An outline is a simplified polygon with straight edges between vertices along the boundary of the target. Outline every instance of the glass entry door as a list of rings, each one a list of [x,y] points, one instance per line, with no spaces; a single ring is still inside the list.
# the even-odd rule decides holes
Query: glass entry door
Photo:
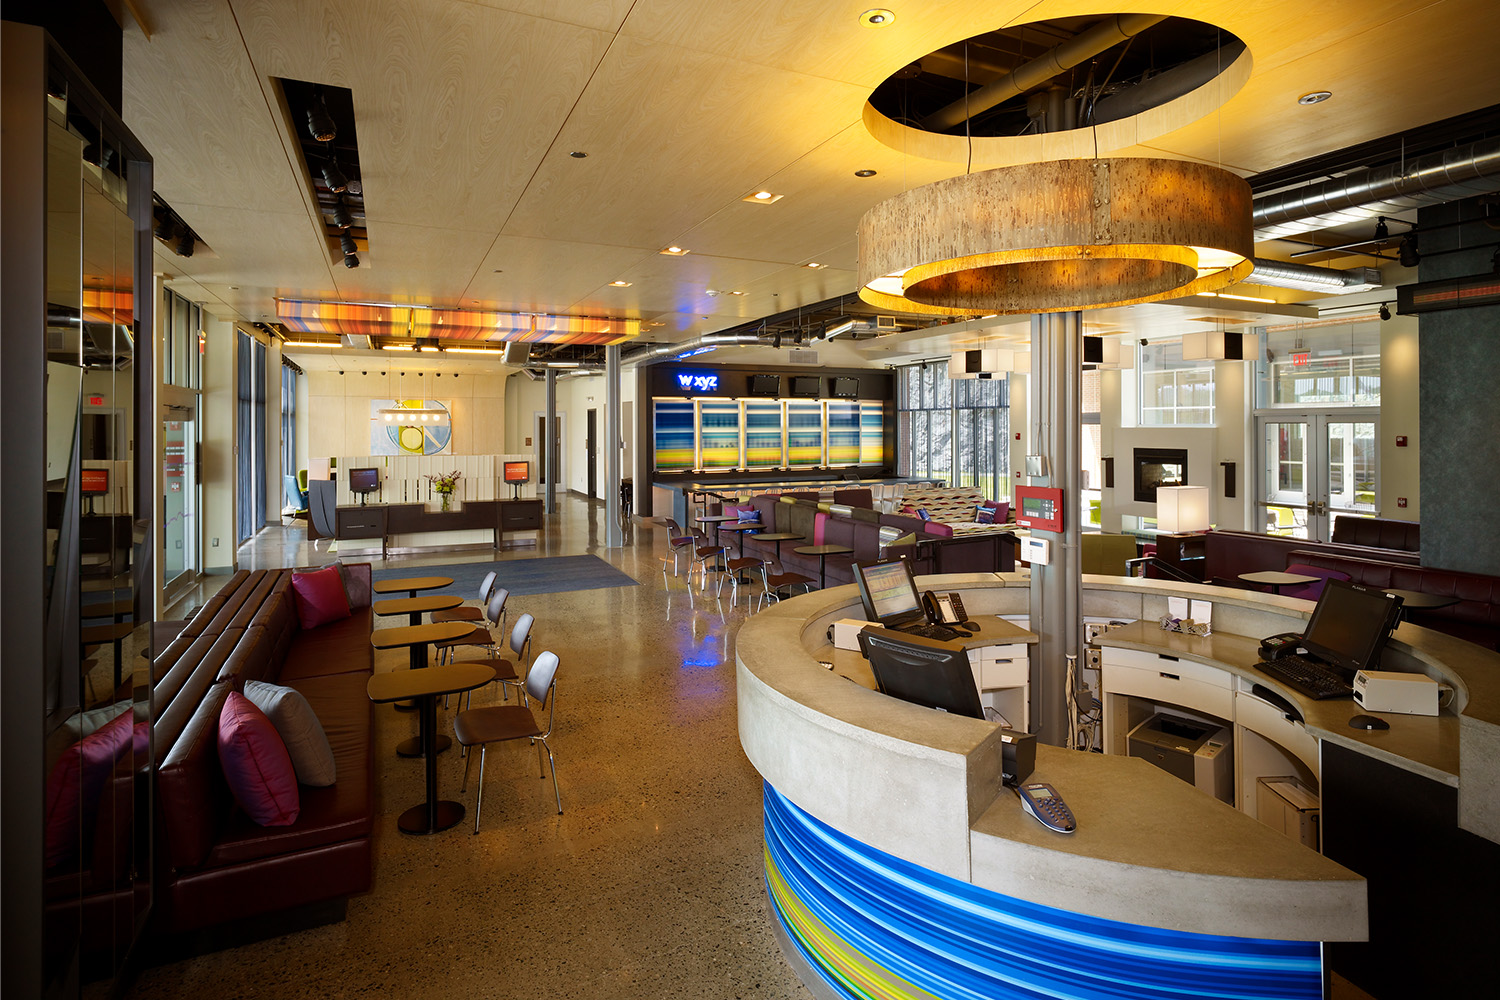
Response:
[[[164,586],[169,592],[177,581],[194,579],[200,568],[197,547],[198,532],[196,446],[196,423],[191,410],[167,407],[167,416],[162,422],[163,455],[162,560]]]
[[[1269,533],[1323,541],[1330,540],[1332,520],[1337,515],[1376,516],[1378,484],[1378,420],[1376,411],[1343,411],[1325,413],[1264,416],[1258,419],[1261,476],[1259,507],[1264,516],[1263,530]]]

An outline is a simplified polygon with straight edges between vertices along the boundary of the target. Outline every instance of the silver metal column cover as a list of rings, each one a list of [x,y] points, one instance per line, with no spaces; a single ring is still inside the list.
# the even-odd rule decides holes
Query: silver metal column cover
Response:
[[[556,370],[550,367],[545,371],[546,401],[546,439],[544,443],[546,467],[545,502],[546,513],[553,516],[556,512],[556,490],[558,474],[558,443],[556,383]]]
[[[606,367],[606,399],[604,436],[605,440],[606,492],[606,547],[615,548],[623,546],[623,534],[620,521],[621,511],[621,363],[619,345],[605,347]]]

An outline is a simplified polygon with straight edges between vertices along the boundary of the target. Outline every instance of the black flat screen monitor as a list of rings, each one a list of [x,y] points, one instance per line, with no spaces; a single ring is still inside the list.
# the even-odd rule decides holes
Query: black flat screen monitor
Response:
[[[1301,644],[1316,657],[1352,677],[1356,670],[1378,668],[1381,652],[1399,619],[1402,599],[1381,590],[1335,579],[1328,579],[1309,622]]]
[[[867,658],[881,692],[908,702],[962,716],[983,720],[984,713],[968,657],[964,649],[956,644],[898,633],[880,628],[866,627],[859,634],[862,651]]]
[[[879,623],[887,628],[898,628],[924,618],[910,565],[903,559],[890,562],[873,564],[868,566],[854,565],[854,573],[867,620]]]
[[[776,397],[780,395],[781,380],[779,375],[762,374],[750,375],[749,384],[749,394],[753,396],[759,396]]]
[[[509,461],[503,463],[504,481],[508,484],[523,484],[529,481],[529,461]]]
[[[819,397],[821,393],[821,378],[813,376],[792,376],[790,380],[790,395],[797,397]]]
[[[82,495],[86,496],[107,494],[109,490],[109,469],[85,468],[80,470],[80,487]]]
[[[832,395],[836,397],[853,399],[858,397],[859,387],[859,379],[851,377],[837,377],[832,380]]]
[[[380,476],[378,468],[353,468],[348,470],[349,480],[349,486],[352,493],[363,495],[380,491]]]

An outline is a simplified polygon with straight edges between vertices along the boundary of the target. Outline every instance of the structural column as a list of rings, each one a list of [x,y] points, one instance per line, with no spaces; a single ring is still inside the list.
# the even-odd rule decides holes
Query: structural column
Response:
[[[1050,563],[1031,566],[1030,627],[1040,638],[1030,669],[1033,730],[1041,742],[1059,746],[1066,745],[1069,726],[1065,692],[1067,655],[1078,655],[1081,641],[1081,564],[1080,543],[1081,433],[1080,429],[1082,313],[1074,312],[1034,315],[1031,322],[1033,364],[1030,382],[1030,418],[1034,455],[1043,462],[1042,475],[1029,476],[1030,485],[1061,488],[1063,532],[1034,531],[1032,535],[1050,542]]]
[[[615,345],[605,347],[606,369],[605,447],[606,487],[606,548],[616,548],[624,545],[621,524],[621,463],[622,423],[620,347]]]
[[[556,380],[556,370],[548,366],[545,373],[546,399],[546,440],[543,444],[546,464],[545,508],[547,515],[554,515],[557,509],[556,500],[556,493],[558,474],[558,442]]]

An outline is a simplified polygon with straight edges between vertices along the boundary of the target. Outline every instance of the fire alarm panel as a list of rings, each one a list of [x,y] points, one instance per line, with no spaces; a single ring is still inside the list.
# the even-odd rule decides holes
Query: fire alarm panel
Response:
[[[1058,488],[1017,485],[1015,492],[1017,505],[1016,523],[1020,526],[1043,531],[1060,532],[1064,530],[1063,512],[1064,508],[1063,490]]]

